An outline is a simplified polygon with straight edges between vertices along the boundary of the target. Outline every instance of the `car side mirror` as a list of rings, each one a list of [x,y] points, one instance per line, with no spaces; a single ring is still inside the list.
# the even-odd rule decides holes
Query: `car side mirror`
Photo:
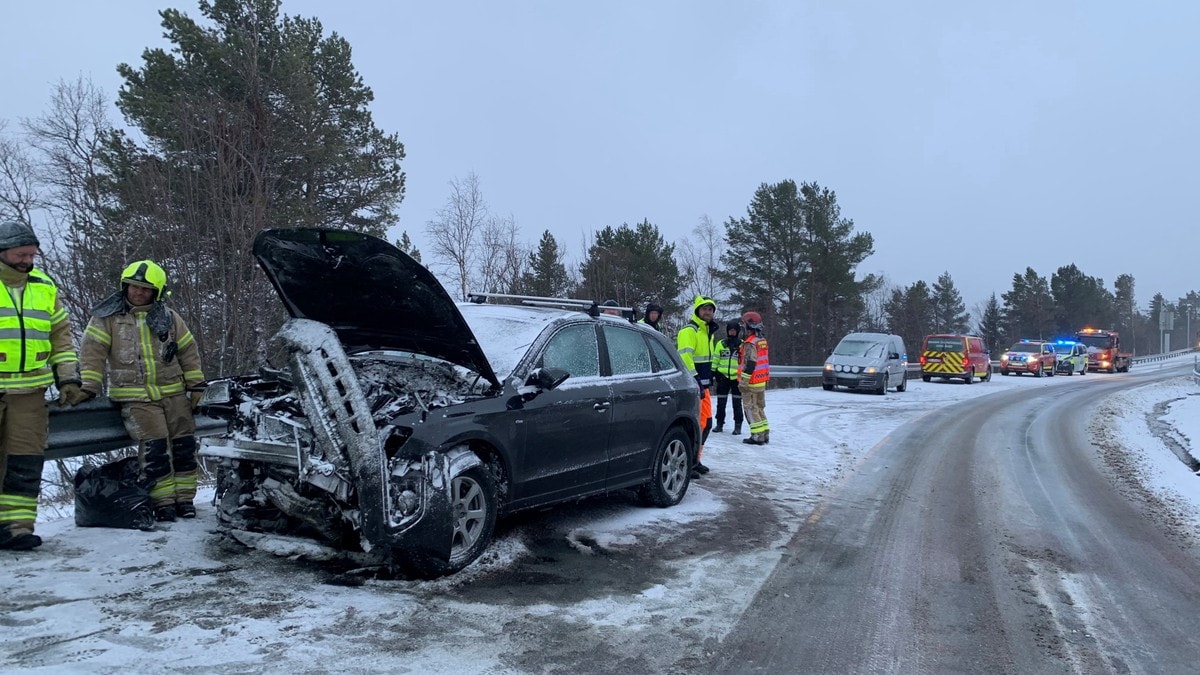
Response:
[[[557,368],[539,368],[531,372],[525,383],[528,386],[532,386],[536,387],[540,390],[552,390],[559,386],[569,377],[569,373],[564,370]]]

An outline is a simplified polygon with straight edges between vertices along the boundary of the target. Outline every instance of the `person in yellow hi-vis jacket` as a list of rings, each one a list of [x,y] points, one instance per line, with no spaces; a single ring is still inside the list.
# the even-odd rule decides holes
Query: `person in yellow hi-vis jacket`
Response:
[[[124,424],[131,438],[138,440],[143,474],[155,481],[150,493],[157,521],[196,517],[194,501],[198,470],[193,410],[200,397],[204,383],[199,350],[194,338],[179,314],[165,305],[162,295],[167,281],[166,272],[152,260],[139,260],[127,266],[120,276],[121,290],[93,308],[92,316],[86,328],[80,351],[83,391],[92,396],[100,394],[107,367],[109,399],[120,404]]]
[[[0,223],[0,278],[5,289],[0,294],[0,550],[30,550],[41,545],[42,540],[34,531],[49,419],[45,395],[50,384],[56,384],[60,392],[59,405],[74,405],[85,400],[77,374],[78,358],[73,346],[71,325],[54,280],[33,265],[40,244],[31,227],[23,223],[9,221]]]
[[[704,445],[712,428],[712,408],[711,389],[713,381],[712,366],[714,347],[714,337],[719,326],[713,319],[716,309],[715,300],[705,296],[697,296],[694,300],[690,320],[681,328],[676,337],[678,351],[685,366],[695,379],[701,395],[699,410],[699,420],[701,428],[701,438],[698,449],[696,463],[692,469],[692,478],[698,478],[709,472],[709,468],[702,463]]]

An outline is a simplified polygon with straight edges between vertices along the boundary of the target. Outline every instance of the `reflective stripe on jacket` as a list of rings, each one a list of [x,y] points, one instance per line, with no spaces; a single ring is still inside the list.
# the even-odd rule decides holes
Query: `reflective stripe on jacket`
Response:
[[[168,396],[183,394],[186,388],[198,385],[204,381],[198,348],[192,335],[179,315],[170,308],[171,329],[165,341],[151,331],[146,323],[147,307],[135,307],[127,311],[103,317],[93,316],[85,330],[81,348],[81,374],[84,390],[100,395],[106,369],[109,383],[108,396],[113,401],[156,401]],[[173,341],[178,347],[169,361],[163,358]]]
[[[714,364],[715,371],[730,380],[737,379],[741,371],[740,356],[740,340],[734,339],[735,345],[730,345],[731,340],[727,338],[717,342],[717,354]]]
[[[740,379],[742,388],[759,389],[765,389],[766,385],[769,380],[769,367],[768,348],[766,338],[760,335],[756,335],[747,338],[741,350],[742,373]]]
[[[59,372],[60,379],[75,379],[75,367],[78,357],[73,347],[68,314],[60,301],[55,283],[49,276],[34,268],[24,279],[24,286],[11,287],[6,284],[4,293],[0,293],[0,391],[30,390],[48,387],[56,381],[53,369],[63,365]]]

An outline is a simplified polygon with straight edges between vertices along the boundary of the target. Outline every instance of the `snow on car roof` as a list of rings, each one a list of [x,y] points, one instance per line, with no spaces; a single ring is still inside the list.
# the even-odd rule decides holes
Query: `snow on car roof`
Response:
[[[457,307],[471,329],[498,377],[502,379],[509,375],[537,337],[547,326],[558,320],[586,317],[586,314],[575,311],[514,305],[498,305],[467,303],[458,303]]]

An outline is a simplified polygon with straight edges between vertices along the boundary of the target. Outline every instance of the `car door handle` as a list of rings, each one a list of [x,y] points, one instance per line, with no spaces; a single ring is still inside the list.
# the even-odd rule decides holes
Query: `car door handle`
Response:
[[[611,402],[604,401],[606,402],[601,402],[594,404],[593,408],[597,411],[603,412],[608,410],[611,406]]]
[[[663,405],[667,405],[673,398],[669,395],[664,395],[657,398],[658,402]]]

